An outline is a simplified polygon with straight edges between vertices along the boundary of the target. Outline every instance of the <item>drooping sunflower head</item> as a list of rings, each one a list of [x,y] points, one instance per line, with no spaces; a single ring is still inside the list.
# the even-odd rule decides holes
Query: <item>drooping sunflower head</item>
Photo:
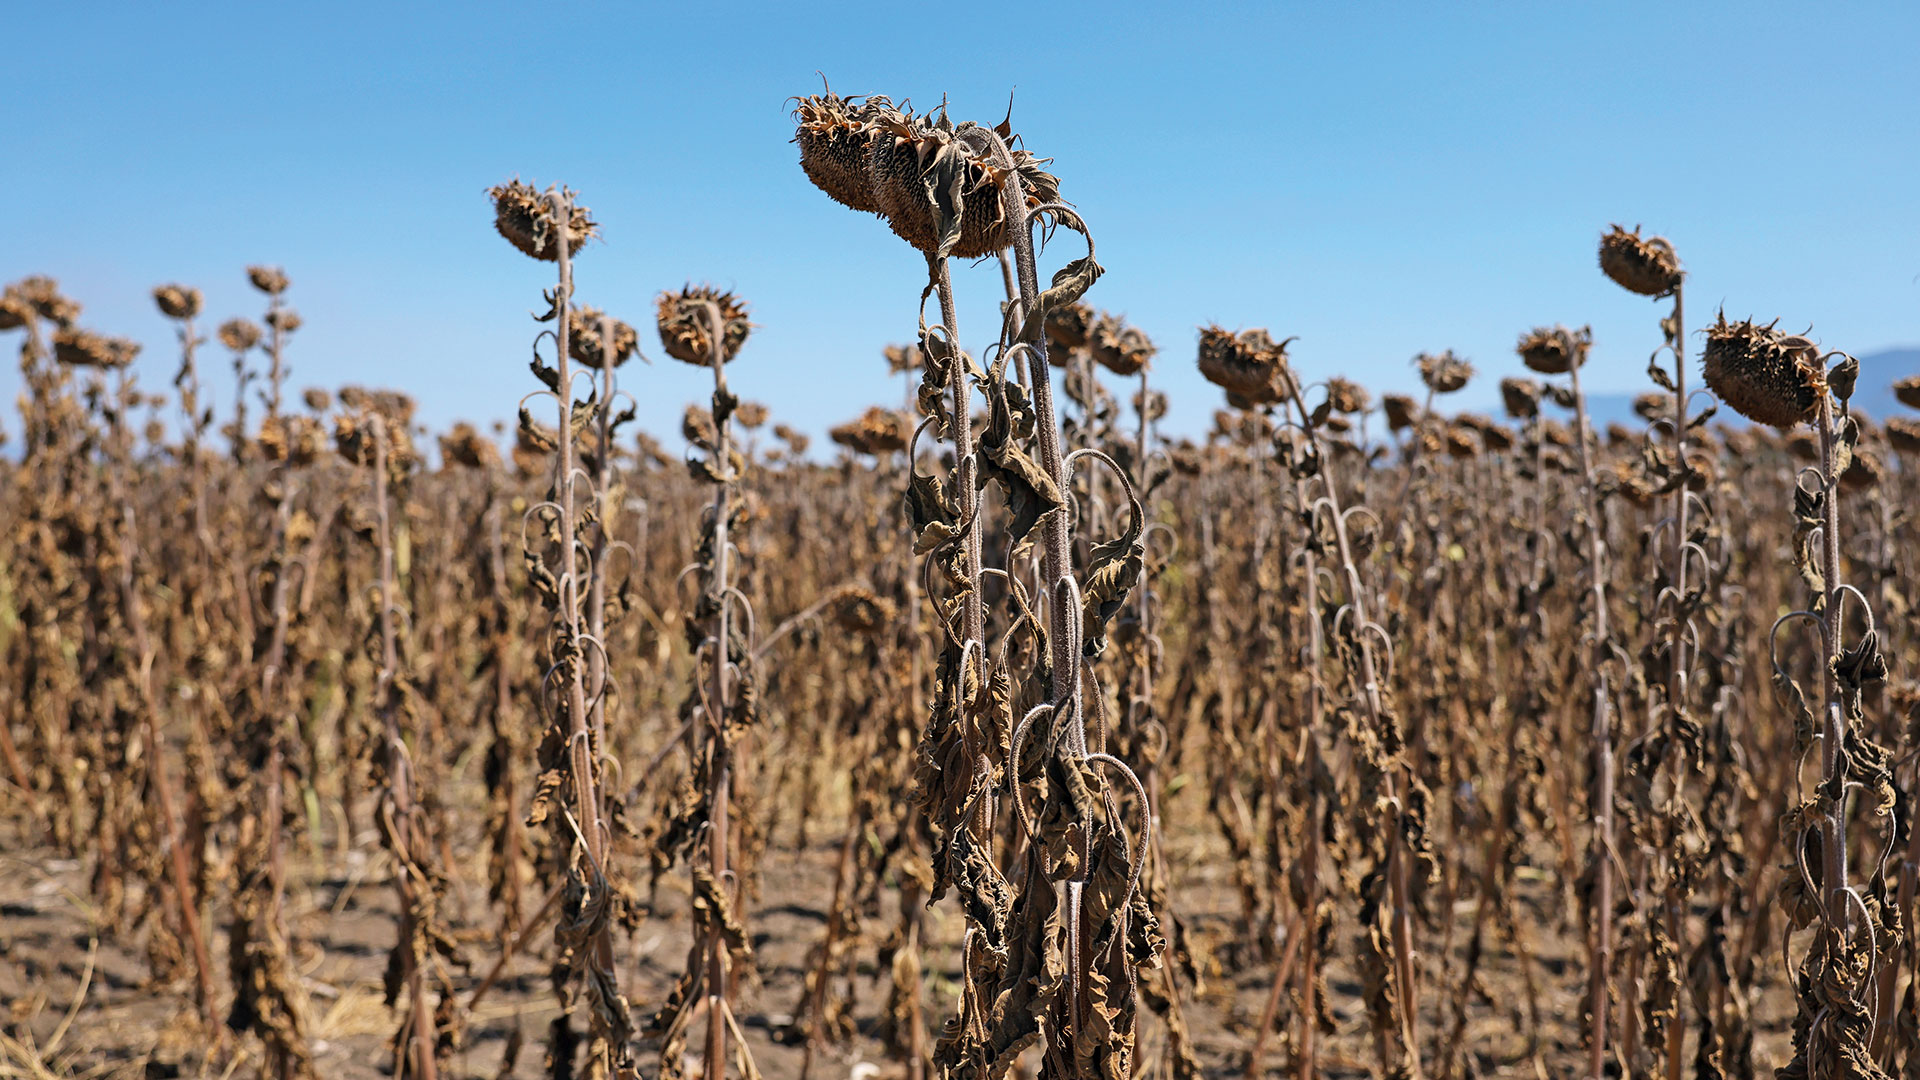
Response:
[[[1630,232],[1615,223],[1601,239],[1598,258],[1601,269],[1615,283],[1635,294],[1656,298],[1670,295],[1681,283],[1684,275],[1672,244],[1663,237],[1641,238],[1638,225]]]
[[[1804,336],[1786,335],[1775,328],[1775,324],[1759,325],[1750,320],[1727,322],[1723,311],[1708,329],[1703,359],[1703,374],[1708,387],[1729,406],[1752,421],[1786,429],[1813,418],[1828,387],[1817,347]]]
[[[723,363],[733,360],[753,329],[746,303],[732,293],[707,285],[689,285],[680,290],[662,292],[657,301],[657,325],[663,347],[668,355],[683,362],[704,367],[713,364],[714,328],[716,317],[720,328],[721,359]]]

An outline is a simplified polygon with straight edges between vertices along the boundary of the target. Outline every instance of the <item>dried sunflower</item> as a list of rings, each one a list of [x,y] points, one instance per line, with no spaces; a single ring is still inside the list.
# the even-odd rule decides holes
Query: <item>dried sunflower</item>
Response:
[[[894,344],[883,347],[883,355],[887,363],[890,374],[904,374],[918,367],[921,355],[917,345]]]
[[[1683,273],[1673,246],[1664,237],[1640,238],[1638,225],[1631,233],[1616,224],[1600,239],[1599,264],[1604,273],[1618,285],[1637,294],[1655,298],[1670,295],[1681,284]]]
[[[1816,346],[1804,337],[1784,335],[1771,324],[1762,327],[1749,320],[1730,324],[1721,312],[1715,324],[1709,327],[1703,362],[1704,379],[1711,390],[1737,412],[1755,422],[1785,428],[1813,418],[1828,387]]]
[[[1920,454],[1920,420],[1906,417],[1894,417],[1886,421],[1885,430],[1889,442],[1895,449],[1903,452]]]
[[[1505,409],[1509,417],[1516,419],[1527,419],[1537,414],[1541,388],[1533,380],[1513,377],[1508,377],[1501,380],[1500,388]]]
[[[1096,317],[1092,309],[1082,303],[1076,302],[1071,304],[1055,306],[1047,311],[1044,327],[1049,347],[1049,358],[1058,363],[1064,363],[1066,353],[1085,347]]]
[[[909,429],[905,419],[897,412],[876,406],[869,409],[855,420],[831,429],[829,435],[834,442],[860,453],[878,457],[904,450],[907,445]]]
[[[1854,446],[1848,467],[1840,474],[1840,482],[1845,489],[1851,492],[1862,492],[1870,490],[1879,484],[1886,476],[1886,466],[1878,454],[1868,446]]]
[[[880,95],[841,97],[825,89],[821,95],[794,98],[793,117],[797,125],[793,141],[800,146],[802,168],[814,185],[841,204],[858,211],[877,212],[871,170],[871,148],[876,135],[875,117],[896,112],[889,98]]]
[[[1133,376],[1143,370],[1152,356],[1157,352],[1157,348],[1143,331],[1125,324],[1119,317],[1103,314],[1092,324],[1086,339],[1092,358],[1103,367],[1119,376]]]
[[[1449,349],[1437,354],[1421,353],[1414,358],[1423,383],[1436,394],[1452,393],[1465,387],[1474,373],[1471,363],[1457,356]]]
[[[6,331],[20,328],[33,318],[33,310],[31,304],[9,289],[5,294],[0,294],[0,331]]]
[[[61,363],[73,366],[106,369],[115,369],[127,366],[139,352],[141,347],[128,339],[112,338],[76,327],[64,326],[56,330],[52,340],[56,359]]]
[[[1325,385],[1329,407],[1336,413],[1354,414],[1366,411],[1372,404],[1370,393],[1361,385],[1343,377],[1333,376],[1328,379]]]
[[[1558,325],[1536,328],[1521,336],[1516,348],[1524,363],[1531,370],[1548,375],[1565,374],[1584,363],[1592,340],[1590,327],[1583,327],[1577,331]]]
[[[1144,413],[1149,421],[1159,420],[1166,415],[1168,407],[1168,397],[1161,391],[1148,391],[1143,399],[1142,392],[1136,391],[1132,398],[1132,404],[1136,414]]]
[[[1257,328],[1234,334],[1216,325],[1203,328],[1200,332],[1198,366],[1205,379],[1228,391],[1231,400],[1236,397],[1252,406],[1287,401],[1287,384],[1284,378],[1287,346],[1295,337],[1275,343],[1266,330]],[[1250,407],[1236,402],[1236,407]]]
[[[235,318],[223,323],[217,331],[217,335],[222,344],[234,352],[245,352],[255,347],[260,342],[261,332],[257,325],[245,319]]]
[[[1398,432],[1414,425],[1420,412],[1420,406],[1409,396],[1398,394],[1386,394],[1383,398],[1383,407],[1390,431]]]
[[[734,410],[734,420],[747,430],[754,430],[764,425],[769,418],[770,412],[767,406],[761,402],[741,402]]]
[[[491,469],[499,465],[500,457],[498,451],[492,441],[482,436],[472,424],[463,421],[455,423],[447,434],[440,437],[439,444],[443,461],[449,465],[456,465],[473,469]]]
[[[70,326],[77,320],[82,309],[81,304],[62,295],[55,279],[42,275],[32,275],[8,287],[6,291],[26,303],[34,313],[61,326]]]
[[[951,257],[975,258],[998,251],[1010,244],[1002,193],[1013,174],[1018,174],[1028,210],[1059,201],[1058,179],[1042,167],[1052,159],[1037,158],[1006,135],[1012,161],[1011,170],[994,163],[987,154],[992,141],[988,130],[970,122],[953,123],[943,108],[924,118],[897,109],[880,111],[871,119],[876,131],[871,144],[870,163],[875,208],[898,236],[923,253],[939,254],[943,238],[952,240]]]
[[[500,234],[523,253],[543,261],[558,261],[558,247],[549,236],[555,223],[549,196],[516,179],[506,184],[490,188],[488,193],[495,205],[496,227]],[[590,237],[597,234],[597,224],[591,220],[589,209],[572,201],[574,193],[569,189],[561,189],[561,193],[569,202],[570,210],[567,228],[569,255],[576,254]]]
[[[256,443],[266,460],[284,463],[297,467],[305,467],[314,463],[326,449],[326,432],[319,422],[308,416],[278,416],[263,421]]]
[[[722,328],[722,363],[733,360],[752,330],[746,304],[732,294],[707,285],[697,286],[688,285],[678,292],[664,291],[657,300],[657,324],[663,347],[669,356],[696,366],[709,366],[712,362],[712,349],[710,312],[717,310]]]
[[[601,330],[602,313],[598,308],[583,306],[569,308],[569,338],[568,351],[571,358],[592,369],[604,369],[605,361]],[[617,319],[611,319],[614,366],[618,367],[627,362],[637,350],[638,336],[635,328]]]
[[[1920,409],[1920,375],[1906,377],[1896,381],[1893,385],[1893,389],[1896,399],[1903,404],[1913,408]]]
[[[255,288],[270,295],[277,295],[284,292],[290,285],[288,278],[280,268],[261,265],[254,265],[247,268],[248,279]]]
[[[898,610],[891,601],[859,586],[846,586],[835,596],[832,607],[834,621],[839,628],[848,633],[863,636],[871,636],[879,633],[894,622]]]
[[[179,320],[192,319],[198,315],[202,306],[202,294],[199,289],[177,284],[169,284],[156,287],[152,294],[158,307],[165,316]]]

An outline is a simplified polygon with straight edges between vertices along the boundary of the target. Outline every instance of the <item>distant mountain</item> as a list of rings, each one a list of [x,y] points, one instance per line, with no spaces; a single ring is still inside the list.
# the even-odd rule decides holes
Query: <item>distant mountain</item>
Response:
[[[1920,413],[1899,404],[1893,395],[1892,384],[1900,378],[1920,374],[1920,347],[1906,347],[1860,356],[1861,372],[1851,405],[1876,421],[1900,414],[1920,417]],[[1596,430],[1604,430],[1610,422],[1619,422],[1632,428],[1645,424],[1633,411],[1634,394],[1595,394],[1588,397],[1589,415]],[[1723,407],[1711,422],[1740,423],[1743,419]],[[1697,384],[1697,369],[1690,372],[1690,380]],[[1696,400],[1696,408],[1705,406]]]

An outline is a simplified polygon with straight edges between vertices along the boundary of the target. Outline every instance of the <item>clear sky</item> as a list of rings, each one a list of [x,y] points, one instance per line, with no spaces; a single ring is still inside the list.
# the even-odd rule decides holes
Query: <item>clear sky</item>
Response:
[[[284,265],[306,325],[291,346],[292,388],[353,382],[411,390],[427,423],[506,417],[533,382],[525,366],[546,266],[519,255],[493,233],[485,187],[513,176],[576,187],[605,232],[578,260],[578,298],[639,324],[654,367],[623,369],[649,428],[669,436],[706,377],[660,355],[650,324],[652,296],[692,278],[738,289],[761,326],[729,374],[736,389],[813,432],[901,394],[878,349],[911,336],[925,262],[874,218],[844,209],[811,187],[798,167],[786,98],[818,88],[820,70],[841,93],[880,92],[994,123],[1014,96],[1014,123],[1091,223],[1107,273],[1087,300],[1126,314],[1162,346],[1155,372],[1174,397],[1172,431],[1198,433],[1220,398],[1192,368],[1196,325],[1213,321],[1301,337],[1293,352],[1309,378],[1340,371],[1382,389],[1409,386],[1414,352],[1452,346],[1493,376],[1518,370],[1512,341],[1532,323],[1593,324],[1595,390],[1640,391],[1659,307],[1610,285],[1595,268],[1596,238],[1611,221],[1669,235],[1690,271],[1690,323],[1716,310],[1775,318],[1857,354],[1920,342],[1920,4],[1309,4],[1155,9],[1144,5],[674,5],[569,8],[540,4],[102,4],[72,1],[11,6],[0,93],[8,118],[0,144],[0,280],[49,272],[86,305],[87,325],[146,343],[138,370],[159,389],[175,365],[170,333],[147,291],[175,279],[204,287],[213,318],[261,312],[242,270],[252,261]],[[991,264],[959,269],[963,340],[973,350],[991,340],[1000,275]],[[1495,379],[1482,377],[1458,403],[1491,408]],[[11,401],[19,376],[0,364],[0,388]],[[230,396],[214,364],[214,400]]]

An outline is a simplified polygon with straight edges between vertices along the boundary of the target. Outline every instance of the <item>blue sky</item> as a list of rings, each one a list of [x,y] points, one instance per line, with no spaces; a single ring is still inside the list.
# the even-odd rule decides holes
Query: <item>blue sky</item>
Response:
[[[882,344],[911,338],[925,262],[874,218],[843,209],[810,186],[797,166],[786,99],[829,79],[841,93],[882,92],[992,123],[1015,93],[1014,123],[1091,223],[1107,273],[1088,301],[1124,313],[1162,345],[1155,378],[1174,395],[1173,432],[1200,432],[1219,397],[1192,369],[1196,325],[1213,321],[1300,336],[1294,355],[1310,378],[1340,371],[1383,390],[1408,386],[1415,351],[1454,347],[1492,376],[1518,370],[1511,343],[1532,323],[1593,324],[1595,390],[1640,391],[1659,307],[1611,286],[1594,267],[1596,237],[1615,220],[1671,236],[1689,269],[1692,325],[1718,308],[1811,326],[1826,345],[1867,353],[1920,340],[1920,5],[1306,4],[1160,10],[1140,5],[639,6],[68,4],[20,5],[6,20],[15,42],[0,78],[10,117],[0,162],[0,279],[50,272],[86,305],[87,325],[146,343],[139,370],[158,389],[175,366],[170,332],[147,291],[174,279],[203,287],[213,317],[260,313],[242,269],[255,261],[285,266],[305,325],[290,350],[294,388],[355,382],[413,391],[429,424],[507,416],[528,388],[529,312],[551,273],[494,235],[484,188],[512,176],[576,187],[605,230],[578,262],[578,297],[646,327],[655,293],[693,279],[739,289],[761,327],[729,374],[735,388],[814,432],[901,392],[878,356]],[[671,436],[683,405],[704,393],[702,372],[663,358],[649,328],[641,339],[657,364],[622,371],[649,428]],[[990,341],[1000,277],[992,264],[958,269],[963,340],[975,351]],[[1482,377],[1458,404],[1492,408],[1495,379]],[[19,377],[0,364],[0,388],[11,401]],[[224,366],[214,364],[214,400],[227,401]]]

